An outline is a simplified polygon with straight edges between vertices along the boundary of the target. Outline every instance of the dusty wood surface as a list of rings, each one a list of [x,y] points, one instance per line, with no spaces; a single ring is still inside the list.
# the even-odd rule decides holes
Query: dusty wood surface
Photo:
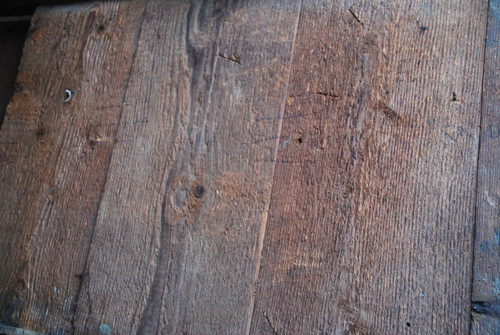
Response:
[[[465,334],[492,326],[490,314],[473,314],[475,330],[470,319],[474,220],[477,213],[477,240],[483,235],[482,218],[492,214],[480,192],[497,193],[496,166],[485,158],[487,124],[495,125],[494,112],[482,119],[480,178],[477,184],[482,78],[488,5],[483,1],[312,1],[165,1],[155,0],[73,5],[40,9],[35,15],[18,76],[18,86],[0,134],[0,199],[0,252],[0,333],[22,328],[49,334]],[[497,40],[490,25],[489,64],[494,79]],[[494,254],[483,256],[476,251],[475,271],[495,264]],[[495,82],[485,96],[495,103]],[[72,90],[72,99],[65,104],[65,89]],[[493,299],[474,294],[473,299]],[[476,183],[479,187],[476,213]]]
[[[492,0],[490,2],[484,70],[481,135],[478,174],[476,226],[474,257],[474,271],[472,296],[473,308],[471,334],[500,334],[500,177],[500,78],[500,0]]]
[[[486,24],[486,4],[482,1],[448,1],[430,4],[424,1],[375,1],[342,5],[328,1],[303,1],[274,181],[251,332],[257,334],[466,334],[469,330],[471,261],[474,217],[474,197],[484,42]]]

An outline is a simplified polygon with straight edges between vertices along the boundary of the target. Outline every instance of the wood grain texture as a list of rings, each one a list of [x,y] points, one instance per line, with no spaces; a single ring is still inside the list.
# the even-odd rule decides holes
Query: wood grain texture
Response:
[[[480,0],[392,1],[186,1],[134,0],[40,8],[34,16],[14,93],[0,137],[0,333],[15,334],[27,329],[33,334],[463,334],[498,334],[498,187],[496,142],[498,126],[498,0],[491,1],[486,50],[487,2]],[[475,218],[477,222],[474,276],[472,263]],[[64,102],[66,89],[73,91],[71,101]],[[484,71],[484,90],[481,116],[481,85]]]
[[[103,326],[117,334],[243,334],[247,326],[256,268],[258,263],[261,227],[269,205],[274,159],[281,120],[280,114],[284,107],[294,29],[298,18],[298,4],[293,1],[274,2],[254,1],[248,3],[211,1],[187,2],[149,1],[147,5],[129,86],[126,90],[125,106],[98,215],[87,268],[77,310],[76,334],[94,334]]]
[[[472,334],[500,334],[500,194],[500,152],[499,148],[500,140],[500,80],[497,76],[500,72],[500,1],[492,0],[490,2],[484,70],[481,133],[479,159],[476,216],[476,228],[474,258],[474,271],[472,299],[473,303],[472,324]]]
[[[0,134],[0,262],[0,324],[35,330],[48,334],[64,334],[72,332],[76,302],[102,191],[109,164],[118,122],[122,108],[127,77],[136,45],[136,32],[139,22],[138,3],[108,3],[100,4],[39,9],[34,16],[19,71],[15,93],[7,109],[7,115]],[[73,92],[71,101],[64,103],[67,88]]]
[[[476,174],[479,135],[482,68],[487,12],[485,1],[400,1],[340,2],[304,0],[300,18],[274,181],[251,331],[251,334],[467,334],[470,326],[470,294]]]

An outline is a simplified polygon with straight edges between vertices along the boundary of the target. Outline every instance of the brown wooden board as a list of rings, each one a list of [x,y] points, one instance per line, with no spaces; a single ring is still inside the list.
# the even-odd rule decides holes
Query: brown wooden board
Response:
[[[238,3],[215,1],[189,3],[183,2],[149,1],[146,6],[133,69],[125,95],[125,106],[98,215],[87,268],[77,310],[76,334],[87,334],[101,331],[119,334],[243,334],[248,324],[262,225],[265,221],[270,195],[274,161],[281,120],[280,114],[284,107],[291,51],[299,6],[295,1],[274,2],[256,1]]]
[[[72,331],[76,302],[82,282],[82,277],[113,147],[133,57],[136,48],[141,4],[128,2],[73,6],[37,10],[32,22],[17,79],[16,90],[9,105],[0,136],[0,324],[38,330],[46,334],[65,334]],[[72,98],[66,104],[67,90],[72,90]]]
[[[491,2],[481,137],[481,91],[488,5],[480,0],[335,2],[323,0],[285,1],[168,1],[154,0],[85,4],[40,8],[33,19],[16,85],[0,138],[0,334],[69,334],[455,334],[495,332],[495,288],[478,282],[478,270],[495,280],[497,240],[489,235],[499,223],[489,201],[498,202],[494,138],[488,139],[489,129],[495,130],[496,81],[498,1]],[[474,290],[471,297],[474,219],[477,217]],[[471,327],[471,298],[476,309]],[[488,240],[490,253],[480,252]]]
[[[472,294],[473,308],[471,334],[500,334],[500,148],[500,40],[500,0],[490,0],[484,71],[482,115],[478,175],[476,218],[476,230],[474,256],[474,272]]]
[[[488,5],[483,1],[389,1],[345,2],[304,0],[302,5],[274,180],[251,330],[251,334],[467,334],[470,326],[471,284],[476,174],[479,136],[482,65]]]

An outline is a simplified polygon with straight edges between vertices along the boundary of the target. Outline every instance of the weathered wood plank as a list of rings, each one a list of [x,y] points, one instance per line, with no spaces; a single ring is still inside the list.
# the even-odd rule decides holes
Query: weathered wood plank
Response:
[[[486,22],[486,3],[482,1],[393,1],[341,2],[304,0],[301,13],[274,181],[251,332],[257,334],[465,334],[469,331],[471,266],[482,68]]]
[[[192,3],[182,2],[150,1],[147,6],[123,115],[101,204],[77,313],[76,334],[95,333],[99,328],[119,334],[243,334],[247,326],[258,256],[261,225],[265,222],[270,196],[274,160],[281,121],[280,114],[284,107],[295,25],[298,19],[298,5],[295,1],[271,2],[266,1],[234,2],[209,1]]]
[[[491,0],[490,4],[484,70],[481,139],[479,157],[475,240],[473,290],[472,294],[473,310],[472,316],[473,320],[471,330],[472,334],[500,334],[500,177],[500,81],[500,0]]]
[[[79,292],[98,208],[109,164],[132,61],[140,18],[140,5],[136,3],[107,3],[53,8],[40,8],[34,15],[17,80],[17,89],[7,110],[7,115],[0,134],[0,236],[0,324],[40,331],[46,334],[66,334],[72,332],[76,298]],[[69,102],[65,102],[67,89],[73,92]]]

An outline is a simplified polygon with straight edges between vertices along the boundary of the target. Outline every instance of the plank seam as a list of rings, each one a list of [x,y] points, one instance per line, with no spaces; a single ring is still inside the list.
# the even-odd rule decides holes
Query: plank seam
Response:
[[[474,199],[474,217],[472,233],[471,271],[470,286],[469,292],[470,296],[469,328],[469,335],[471,335],[473,323],[472,316],[474,311],[473,306],[473,292],[474,286],[475,264],[476,233],[478,217],[478,198],[479,176],[479,172],[481,149],[483,119],[484,107],[484,89],[486,64],[486,60],[488,35],[488,31],[490,20],[491,4],[491,0],[488,0],[487,9],[484,43],[482,69],[482,75],[480,99],[480,114],[479,127],[477,151],[476,172],[476,178],[474,190],[475,190]]]
[[[269,193],[269,198],[262,216],[261,224],[259,232],[259,238],[257,248],[256,266],[255,267],[254,277],[252,283],[252,288],[246,329],[245,334],[246,335],[250,334],[255,305],[256,286],[259,279],[260,273],[261,259],[265,235],[267,226],[268,214],[270,210],[271,195],[274,187],[274,176],[277,156],[279,148],[280,140],[285,108],[287,98],[293,63],[296,40],[302,9],[303,0],[301,0],[299,4],[297,19],[295,24],[292,42],[288,73],[283,96],[283,100],[280,107],[280,114],[278,120],[278,125],[275,148],[273,155],[271,171],[271,189]]]

